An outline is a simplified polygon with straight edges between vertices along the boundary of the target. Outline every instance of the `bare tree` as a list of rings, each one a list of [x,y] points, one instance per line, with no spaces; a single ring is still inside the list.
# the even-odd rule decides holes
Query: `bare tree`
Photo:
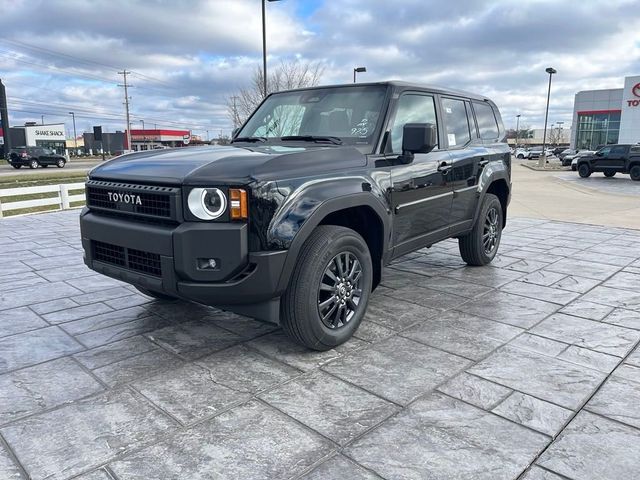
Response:
[[[268,80],[268,93],[285,90],[318,85],[325,68],[320,62],[282,61],[276,68],[271,68]],[[231,95],[227,101],[227,111],[234,128],[241,126],[248,117],[263,100],[263,70],[259,66],[254,72],[249,85],[241,88],[235,93]]]

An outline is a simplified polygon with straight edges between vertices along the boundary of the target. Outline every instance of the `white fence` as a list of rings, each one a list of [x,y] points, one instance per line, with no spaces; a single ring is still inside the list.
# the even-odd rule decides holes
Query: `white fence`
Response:
[[[4,217],[2,212],[6,212],[29,208],[45,206],[57,206],[57,208],[63,210],[71,208],[71,203],[85,201],[85,196],[84,192],[81,194],[71,195],[70,191],[75,190],[84,189],[84,183],[75,183],[71,184],[50,185],[5,189],[0,189],[0,218]],[[43,194],[44,193],[57,193],[57,195],[52,197],[27,200],[17,200],[5,201],[4,198],[37,194]]]

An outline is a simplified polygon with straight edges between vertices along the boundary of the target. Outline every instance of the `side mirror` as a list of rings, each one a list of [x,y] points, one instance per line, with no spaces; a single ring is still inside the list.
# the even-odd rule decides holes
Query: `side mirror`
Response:
[[[437,129],[435,124],[429,123],[409,123],[404,125],[403,130],[403,140],[402,144],[403,156],[402,154],[403,163],[410,163],[413,159],[414,154],[419,153],[428,153],[436,147],[437,143]]]

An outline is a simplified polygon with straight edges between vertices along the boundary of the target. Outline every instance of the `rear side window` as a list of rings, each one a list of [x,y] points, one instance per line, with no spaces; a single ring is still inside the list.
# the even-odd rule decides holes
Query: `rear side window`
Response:
[[[626,152],[626,147],[624,146],[615,146],[617,147],[613,147],[611,153],[614,154],[625,154]]]
[[[495,140],[499,135],[498,125],[492,107],[487,103],[478,103],[474,102],[473,105],[481,139],[491,140]]]
[[[446,98],[442,99],[444,123],[449,147],[462,146],[469,142],[471,138],[466,104],[463,100]]]

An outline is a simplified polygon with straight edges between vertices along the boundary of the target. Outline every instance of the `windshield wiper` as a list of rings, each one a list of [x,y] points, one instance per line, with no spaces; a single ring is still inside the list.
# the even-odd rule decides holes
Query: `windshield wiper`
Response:
[[[303,135],[298,135],[296,136],[285,136],[281,137],[281,141],[293,141],[316,142],[328,142],[337,145],[341,145],[343,142],[340,137],[332,136]]]
[[[234,139],[233,139],[231,143],[240,142],[266,142],[268,138],[264,137],[257,136],[254,136],[250,137],[238,137]]]

